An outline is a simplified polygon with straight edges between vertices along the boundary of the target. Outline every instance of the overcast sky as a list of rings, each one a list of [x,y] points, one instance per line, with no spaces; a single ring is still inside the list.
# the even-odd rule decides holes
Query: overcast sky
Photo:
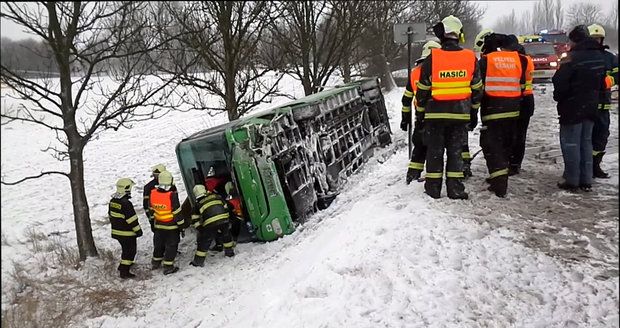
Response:
[[[482,28],[492,27],[498,18],[499,17],[508,13],[513,9],[514,9],[517,15],[526,11],[533,7],[538,0],[488,0],[484,1],[471,1],[487,9],[485,14],[481,22]],[[20,27],[13,23],[4,19],[0,19],[0,36],[15,39],[21,39],[31,37],[31,35],[22,32]],[[566,10],[574,3],[587,1],[588,3],[592,3],[600,5],[604,13],[608,12],[612,9],[613,3],[618,0],[562,0],[563,6]]]

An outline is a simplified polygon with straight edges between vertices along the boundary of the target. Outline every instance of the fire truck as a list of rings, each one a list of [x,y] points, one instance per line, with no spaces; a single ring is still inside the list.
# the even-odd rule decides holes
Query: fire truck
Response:
[[[566,32],[562,30],[545,30],[540,31],[540,35],[544,42],[552,43],[556,54],[559,58],[565,58],[569,49],[569,39]]]
[[[544,80],[548,80],[552,78],[559,66],[560,56],[557,55],[556,50],[552,42],[547,42],[541,35],[523,35],[518,37],[519,42],[522,44],[527,55],[531,57],[534,64],[534,70],[533,75],[535,83]]]

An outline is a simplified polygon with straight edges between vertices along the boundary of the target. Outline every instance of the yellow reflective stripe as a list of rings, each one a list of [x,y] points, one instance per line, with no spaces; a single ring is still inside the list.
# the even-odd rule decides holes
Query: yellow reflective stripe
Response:
[[[612,104],[599,104],[598,109],[603,109],[608,110],[612,108]]]
[[[224,213],[212,217],[204,221],[203,226],[205,226],[216,221],[229,218],[229,214],[228,213]]]
[[[125,215],[123,214],[110,211],[109,214],[112,217],[124,219],[125,217]]]
[[[201,257],[205,257],[207,256],[207,252],[203,251],[198,251],[198,249],[195,253],[196,256]]]
[[[136,236],[136,233],[132,231],[127,231],[112,229],[112,235],[123,236]]]
[[[437,95],[441,95],[462,94],[471,94],[471,90],[468,86],[467,88],[454,88],[438,89],[434,89],[430,92],[433,96]]]
[[[431,88],[431,86],[427,86],[427,85],[420,83],[422,82],[417,82],[416,85],[418,89],[423,90],[430,90]]]
[[[151,198],[150,197],[150,195],[146,195],[142,198],[147,199]]]
[[[411,108],[407,106],[403,106],[402,108],[402,112],[411,112]]]
[[[126,220],[127,223],[130,224],[138,219],[137,215],[135,215]]]
[[[163,257],[152,257],[152,260],[155,261],[159,261],[163,260]]]
[[[478,104],[472,104],[471,107],[473,109],[479,109],[480,105],[480,103],[476,103]]]
[[[441,179],[443,176],[443,172],[436,173],[432,173],[428,172],[427,173],[425,177],[427,178],[436,179]]]
[[[223,205],[223,202],[219,200],[213,200],[208,202],[201,207],[199,211],[202,213],[209,207],[215,205]]]
[[[130,260],[121,260],[120,263],[122,265],[130,265],[134,263],[134,261]]]
[[[186,220],[182,219],[178,221],[177,220],[177,225],[182,225],[186,222],[184,221]]]
[[[416,111],[419,112],[425,112],[425,107],[416,107]]]
[[[408,168],[423,170],[424,168],[424,163],[416,162],[410,162],[408,166]]]
[[[414,93],[408,90],[405,90],[404,95],[404,97],[411,98],[413,97]]]
[[[139,225],[134,227],[131,229],[135,232],[137,232],[141,230],[141,228]]]
[[[592,153],[593,156],[595,156],[601,153],[603,153],[603,151],[597,151],[593,150]]]
[[[200,222],[198,221],[194,223],[193,222],[193,227],[197,228],[198,227],[200,226]]]
[[[425,113],[425,119],[446,119],[465,120],[469,120],[470,118],[470,114],[466,114],[446,113]]]
[[[172,265],[174,264],[174,260],[170,261],[163,261],[162,264],[165,265]]]
[[[158,229],[165,230],[174,230],[178,229],[178,227],[177,225],[173,225],[173,226],[155,224],[154,227]]]
[[[507,170],[509,169],[505,168],[494,172],[490,174],[490,177],[491,179],[499,176],[506,175],[507,175],[509,171]]]
[[[619,69],[618,67],[614,67],[611,71],[613,75],[613,73],[618,73]]]
[[[471,89],[473,90],[477,90],[482,88],[483,87],[483,83],[482,80],[480,81],[479,82],[475,84],[470,86]]]
[[[446,174],[447,178],[464,178],[464,176],[463,172],[457,172],[447,171]]]
[[[470,159],[471,157],[470,152],[462,152],[461,155],[463,159]]]
[[[175,215],[181,212],[182,208],[180,207],[178,208],[171,213],[174,215]]]
[[[498,119],[509,118],[519,117],[519,111],[513,111],[515,112],[510,112],[493,114],[482,116],[482,120],[485,121]]]
[[[234,242],[229,242],[227,243],[223,243],[223,247],[226,248],[232,248],[234,246]]]
[[[459,81],[455,82],[432,82],[432,87],[435,88],[455,88],[470,87],[470,82],[468,81]]]

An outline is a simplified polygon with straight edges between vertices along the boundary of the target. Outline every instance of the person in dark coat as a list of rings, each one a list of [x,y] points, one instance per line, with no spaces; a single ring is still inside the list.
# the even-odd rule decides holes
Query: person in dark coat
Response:
[[[557,104],[560,127],[560,141],[564,164],[563,180],[557,184],[559,188],[572,191],[579,189],[590,192],[593,176],[592,139],[592,132],[600,93],[605,87],[605,59],[600,49],[600,45],[597,41],[590,37],[586,26],[580,25],[572,30],[569,35],[571,49],[552,79],[554,90],[553,96]]]

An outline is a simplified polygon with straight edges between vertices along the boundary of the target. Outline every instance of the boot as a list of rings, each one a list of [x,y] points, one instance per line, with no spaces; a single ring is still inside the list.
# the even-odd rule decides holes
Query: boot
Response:
[[[178,271],[179,269],[178,267],[171,265],[164,265],[163,267],[164,269],[163,274],[166,275],[174,273]]]
[[[509,176],[513,176],[519,174],[520,172],[520,167],[517,165],[511,165],[509,168],[508,174]]]
[[[216,244],[211,248],[209,249],[212,251],[219,252],[223,251],[223,245],[221,244]]]
[[[561,189],[566,190],[570,192],[576,192],[578,188],[578,187],[567,183],[566,181],[561,181],[563,182],[558,182],[557,186]]]
[[[190,265],[197,267],[204,267],[205,257],[195,256],[193,260],[190,263]]]
[[[129,271],[130,267],[131,266],[125,265],[119,265],[118,270],[120,274],[120,278],[125,279],[131,278],[135,278],[135,275]]]
[[[412,181],[417,180],[420,178],[421,174],[422,171],[418,169],[408,168],[406,178],[406,184],[409,185]]]
[[[464,161],[463,166],[463,170],[464,178],[466,179],[472,176],[473,176],[471,169],[471,162],[469,161]]]
[[[592,188],[591,184],[582,184],[579,187],[582,191],[587,192],[591,192],[592,190]]]
[[[425,189],[425,193],[429,195],[431,198],[435,199],[439,199],[441,194],[442,179],[426,179],[424,187]],[[433,180],[432,182],[428,180]]]
[[[225,256],[228,257],[233,257],[235,256],[234,249],[232,248],[225,248],[224,251]]]
[[[468,195],[465,191],[464,185],[463,184],[460,179],[456,178],[449,178],[446,180],[447,194],[450,199],[460,199],[464,200],[468,199]]]
[[[610,175],[602,170],[600,166],[600,165],[602,161],[602,157],[606,153],[602,152],[595,155],[593,157],[593,176],[594,178],[598,178],[605,179],[610,178]]]
[[[159,269],[161,266],[161,260],[152,260],[151,263],[151,269],[154,270]]]
[[[497,197],[501,198],[505,198],[507,193],[507,189],[508,177],[507,175],[503,175],[491,179],[489,180],[490,186],[486,189],[494,193]]]

